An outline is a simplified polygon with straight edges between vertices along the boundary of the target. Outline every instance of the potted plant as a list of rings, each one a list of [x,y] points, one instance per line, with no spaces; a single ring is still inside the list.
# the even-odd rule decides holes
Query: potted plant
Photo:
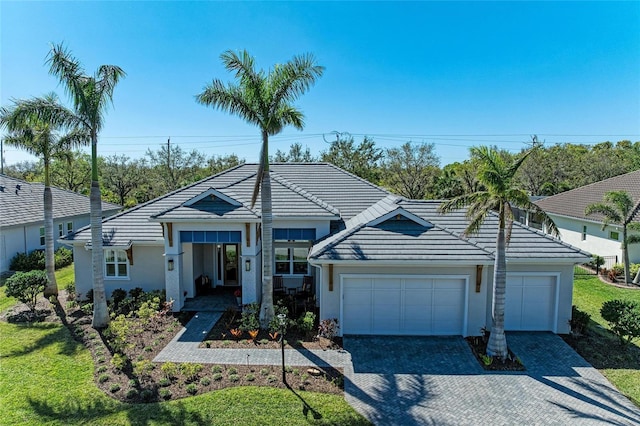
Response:
[[[234,291],[234,295],[236,298],[238,306],[241,306],[242,304],[242,292],[241,288],[239,288]]]

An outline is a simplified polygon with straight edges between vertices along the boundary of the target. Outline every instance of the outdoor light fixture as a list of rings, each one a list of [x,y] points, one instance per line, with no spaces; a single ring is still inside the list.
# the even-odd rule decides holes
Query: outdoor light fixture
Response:
[[[251,263],[250,259],[246,259],[248,260],[245,260],[245,271],[250,271],[251,269]]]
[[[281,341],[282,363],[282,380],[284,384],[288,386],[286,380],[285,364],[284,349],[284,344],[286,328],[286,322],[287,318],[286,314],[282,313],[277,315],[277,316],[281,330]]]
[[[168,271],[173,271],[174,269],[174,261],[171,257],[169,260],[168,258]]]

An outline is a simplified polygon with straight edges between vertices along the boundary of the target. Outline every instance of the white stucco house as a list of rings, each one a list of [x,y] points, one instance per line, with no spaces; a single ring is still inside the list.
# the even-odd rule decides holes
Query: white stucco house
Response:
[[[636,216],[635,221],[640,221],[640,170],[614,177],[539,200],[535,203],[553,219],[561,234],[561,240],[590,253],[609,258],[608,267],[612,263],[622,263],[622,253],[621,249],[622,237],[622,227],[618,224],[611,224],[603,229],[602,216],[597,214],[586,216],[585,209],[590,204],[603,202],[603,198],[606,193],[612,191],[626,191],[631,197],[636,205]],[[640,263],[640,244],[630,244],[629,249],[629,260],[633,263]]]
[[[18,253],[28,253],[34,250],[45,248],[44,219],[44,184],[24,181],[0,174],[0,273],[8,271],[10,266],[11,259]],[[53,200],[54,240],[62,237],[88,225],[90,221],[89,215],[90,211],[89,197],[69,191],[51,187]],[[121,209],[119,205],[103,202],[103,215],[108,216],[116,213]],[[53,246],[57,249],[62,243],[56,241]]]
[[[287,287],[299,286],[304,276],[311,276],[320,319],[338,318],[341,334],[430,335],[478,335],[482,327],[491,324],[492,274],[497,221],[491,216],[478,235],[466,238],[461,235],[467,223],[463,211],[442,216],[437,213],[438,201],[418,201],[401,198],[325,162],[271,164],[274,240],[274,273],[282,276]],[[260,204],[249,207],[257,165],[245,164],[210,177],[104,220],[105,284],[108,294],[116,288],[164,289],[179,311],[187,298],[197,297],[202,288],[196,283],[201,275],[209,276],[212,286],[241,286],[244,304],[261,300],[261,277]],[[546,330],[558,333],[568,333],[572,300],[573,266],[589,259],[588,254],[521,224],[515,224],[508,252],[508,274],[506,324],[508,330]],[[63,239],[74,248],[77,292],[87,292],[91,287],[90,229],[86,228]]]

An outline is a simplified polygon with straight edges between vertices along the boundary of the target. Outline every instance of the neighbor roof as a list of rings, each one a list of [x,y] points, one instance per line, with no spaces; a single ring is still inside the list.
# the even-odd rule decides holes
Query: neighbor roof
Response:
[[[260,196],[252,209],[250,205],[258,164],[243,164],[180,189],[135,207],[103,221],[103,232],[109,235],[104,244],[118,246],[136,242],[163,242],[162,228],[159,222],[219,220],[258,221],[261,215]],[[293,218],[323,218],[329,220],[348,220],[390,193],[329,163],[276,163],[270,165],[270,170],[274,219]],[[90,238],[89,227],[65,238],[66,240],[88,242]],[[202,195],[210,195],[207,191],[220,194],[237,202],[235,205],[227,203],[220,197],[216,199],[197,198]]]
[[[607,179],[588,185],[573,189],[535,202],[543,210],[548,213],[576,218],[601,221],[604,218],[598,214],[587,216],[585,214],[585,210],[588,205],[595,203],[601,203],[605,194],[612,191],[625,191],[631,196],[635,203],[640,202],[640,170],[632,172]],[[640,211],[636,215],[636,220],[640,219]]]
[[[490,214],[477,234],[465,236],[464,231],[468,223],[463,209],[442,216],[437,210],[442,201],[421,201],[387,197],[347,222],[346,229],[315,245],[308,258],[321,263],[361,261],[394,262],[418,262],[425,261],[447,263],[461,262],[481,264],[491,264],[494,259],[498,221],[496,215]],[[507,250],[507,260],[527,261],[544,259],[552,261],[582,261],[589,258],[589,254],[542,233],[515,222]],[[380,223],[379,217],[390,217]],[[416,221],[411,217],[417,217],[422,220]]]
[[[43,222],[44,200],[44,184],[25,181],[0,174],[0,226],[4,227],[24,225]],[[51,186],[53,202],[53,220],[82,215],[88,215],[90,211],[89,197],[76,193]],[[102,205],[103,213],[112,214],[120,210],[121,206],[103,201]]]

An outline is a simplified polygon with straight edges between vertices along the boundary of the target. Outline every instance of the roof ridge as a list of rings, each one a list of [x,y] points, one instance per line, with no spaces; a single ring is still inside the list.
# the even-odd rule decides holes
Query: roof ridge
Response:
[[[340,216],[340,211],[336,208],[326,202],[313,194],[312,194],[296,184],[292,183],[282,176],[275,172],[270,172],[270,176],[277,182],[296,193],[297,193],[318,205],[324,209],[336,215]]]

